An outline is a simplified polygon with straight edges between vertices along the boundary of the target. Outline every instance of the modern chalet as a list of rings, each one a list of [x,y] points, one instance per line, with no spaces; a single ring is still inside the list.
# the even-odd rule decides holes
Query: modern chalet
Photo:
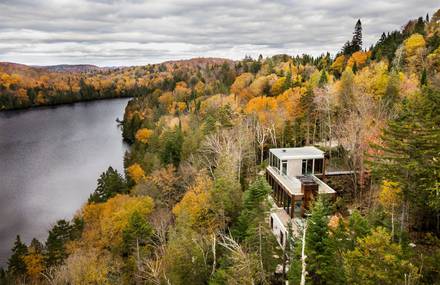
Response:
[[[287,234],[287,226],[290,220],[292,227],[301,222],[312,201],[319,195],[323,195],[333,199],[337,193],[320,179],[325,179],[325,161],[324,152],[313,146],[305,146],[307,147],[289,148],[278,148],[269,150],[269,165],[266,170],[266,178],[272,189],[273,206],[271,211],[270,220],[271,227],[280,244],[284,247]]]

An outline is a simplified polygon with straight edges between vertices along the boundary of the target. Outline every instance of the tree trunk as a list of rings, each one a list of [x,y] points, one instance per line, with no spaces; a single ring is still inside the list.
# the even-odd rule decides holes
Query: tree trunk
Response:
[[[302,265],[301,280],[300,285],[305,285],[305,279],[307,274],[306,267],[306,259],[307,257],[305,255],[305,241],[307,225],[307,220],[305,220],[304,227],[302,242],[302,248],[301,257]]]
[[[392,226],[391,235],[393,242],[394,240],[394,203],[392,205],[391,216],[391,220]]]

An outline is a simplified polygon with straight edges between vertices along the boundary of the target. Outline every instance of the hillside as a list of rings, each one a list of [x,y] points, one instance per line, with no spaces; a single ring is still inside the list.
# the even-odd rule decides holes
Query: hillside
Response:
[[[281,55],[236,61],[220,59],[197,59],[167,62],[159,64],[75,73],[33,73],[35,68],[12,65],[11,69],[24,72],[17,76],[3,72],[1,84],[3,108],[49,104],[51,96],[80,94],[78,99],[106,96],[133,96],[126,108],[122,125],[124,139],[131,145],[124,159],[125,174],[119,173],[110,167],[99,177],[97,187],[87,202],[71,221],[60,220],[51,230],[45,243],[35,240],[27,246],[18,238],[13,248],[8,268],[3,274],[3,280],[30,280],[36,284],[283,284],[299,284],[302,277],[309,284],[440,284],[440,115],[440,9],[433,16],[409,21],[402,30],[384,33],[375,45],[367,49],[362,46],[362,22],[357,21],[353,34],[335,56],[325,53],[318,57]],[[288,233],[282,242],[277,241],[268,218],[270,211],[286,211],[297,206],[287,196],[277,197],[284,202],[282,207],[275,207],[272,187],[261,174],[269,163],[268,152],[270,148],[298,147],[317,145],[326,153],[329,167],[347,169],[348,175],[341,178],[321,178],[336,190],[336,199],[317,198],[304,217],[287,221]],[[35,101],[28,94],[38,94]]]
[[[197,58],[192,60],[171,61],[159,64],[141,66],[125,67],[104,68],[91,65],[62,65],[38,67],[6,62],[0,63],[0,110],[16,109],[76,102],[83,101],[109,98],[130,97],[148,93],[151,78],[158,76],[164,76],[165,72],[170,72],[176,68],[191,70],[202,68],[219,67],[225,62],[232,66],[233,61],[216,58]]]

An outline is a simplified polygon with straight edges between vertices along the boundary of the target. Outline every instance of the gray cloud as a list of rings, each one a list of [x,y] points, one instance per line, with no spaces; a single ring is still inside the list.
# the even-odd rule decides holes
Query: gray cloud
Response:
[[[166,60],[204,56],[227,57],[235,59],[243,58],[247,54],[255,56],[261,53],[266,56],[278,53],[298,54],[307,53],[315,55],[328,51],[336,53],[346,40],[350,39],[355,21],[360,17],[363,23],[365,48],[374,43],[383,31],[398,29],[410,19],[433,12],[439,8],[437,0],[410,1],[380,0],[365,1],[343,0],[312,1],[306,0],[276,0],[272,1],[250,0],[205,1],[201,0],[122,0],[39,0],[0,0],[0,61],[11,61],[32,64],[87,63],[102,65],[138,65]]]

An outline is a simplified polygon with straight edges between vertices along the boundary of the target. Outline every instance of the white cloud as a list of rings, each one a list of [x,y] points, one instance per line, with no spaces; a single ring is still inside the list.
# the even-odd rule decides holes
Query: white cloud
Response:
[[[364,46],[367,47],[375,42],[383,31],[398,29],[410,19],[434,12],[438,5],[437,1],[397,1],[373,0],[363,4],[358,1],[344,0],[311,1],[305,0],[278,0],[274,1],[250,0],[205,1],[199,0],[167,0],[157,1],[127,0],[123,1],[101,0],[78,0],[74,1],[62,0],[0,0],[0,60],[34,64],[77,63],[91,63],[101,65],[136,65],[166,60],[202,56],[228,57],[235,59],[243,58],[246,53],[255,56],[259,54],[268,55],[279,53],[297,54],[308,53],[315,55],[328,51],[334,53],[338,51],[346,40],[350,39],[354,24],[358,17],[362,19],[364,31]]]

